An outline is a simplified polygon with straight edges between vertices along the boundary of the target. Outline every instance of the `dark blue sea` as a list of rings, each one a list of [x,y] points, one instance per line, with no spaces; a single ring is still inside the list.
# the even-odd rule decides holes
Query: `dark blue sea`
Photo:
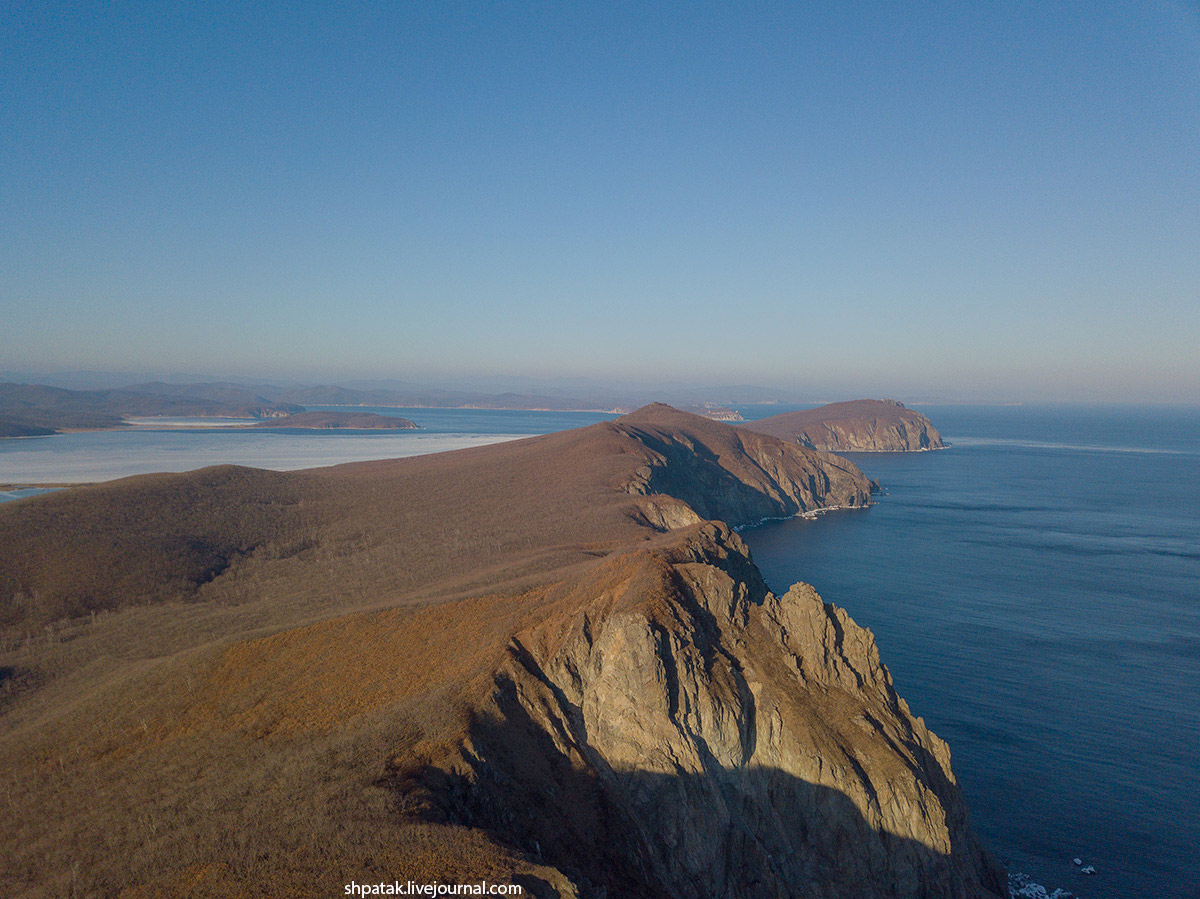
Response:
[[[768,524],[742,532],[769,584],[777,591],[803,579],[874,632],[901,695],[951,747],[954,770],[965,793],[976,830],[1007,866],[1046,886],[1101,899],[1200,896],[1200,409],[1137,408],[920,406],[954,447],[944,451],[912,454],[854,454],[849,457],[884,487],[873,508]],[[780,412],[777,407],[738,407],[748,419]],[[1074,857],[1097,869],[1094,876],[1080,875]]]
[[[246,421],[202,419],[142,419],[139,426],[113,430],[69,433],[40,437],[0,440],[0,502],[34,494],[33,485],[91,482],[154,472],[177,472],[226,463],[279,470],[291,470],[355,461],[392,458],[452,450],[588,425],[616,416],[597,412],[551,412],[422,408],[356,407],[349,410],[409,418],[421,427],[417,430],[306,430],[245,427]],[[346,408],[313,406],[318,409]]]

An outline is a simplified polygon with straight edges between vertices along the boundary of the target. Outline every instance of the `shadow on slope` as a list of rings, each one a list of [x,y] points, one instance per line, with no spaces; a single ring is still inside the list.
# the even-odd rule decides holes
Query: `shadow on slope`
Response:
[[[1008,894],[1001,870],[986,855],[974,856],[973,847],[956,845],[949,856],[914,840],[872,828],[848,795],[771,767],[722,768],[710,757],[710,771],[615,771],[584,746],[589,763],[581,765],[558,749],[550,735],[527,714],[513,682],[500,679],[496,698],[504,718],[474,720],[466,756],[468,769],[448,771],[431,764],[391,772],[379,785],[391,790],[398,812],[437,825],[477,827],[501,847],[562,872],[577,888],[580,899],[608,896],[685,899],[780,899],[784,897],[989,899]],[[517,880],[538,898],[569,896],[545,882]],[[977,862],[964,870],[963,860],[974,857]]]

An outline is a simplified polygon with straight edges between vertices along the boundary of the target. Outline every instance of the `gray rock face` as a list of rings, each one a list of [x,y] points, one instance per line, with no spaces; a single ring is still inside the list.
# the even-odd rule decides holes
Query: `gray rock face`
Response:
[[[579,896],[657,896],[734,899],[781,897],[983,897],[1004,895],[1005,875],[975,841],[950,765],[948,749],[898,697],[870,634],[803,583],[776,597],[763,584],[741,540],[721,524],[705,523],[672,548],[624,554],[567,592],[560,613],[512,639],[507,663],[454,768],[431,780],[431,802],[456,821],[487,828],[564,872]]]

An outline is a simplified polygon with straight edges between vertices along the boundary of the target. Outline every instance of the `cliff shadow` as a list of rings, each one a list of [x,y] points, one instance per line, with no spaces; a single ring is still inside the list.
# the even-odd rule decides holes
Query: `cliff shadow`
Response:
[[[786,496],[786,492],[764,471],[760,471],[763,477],[772,482],[782,498],[774,498],[762,489],[745,481],[723,465],[720,458],[712,449],[696,441],[686,445],[638,428],[636,432],[638,440],[665,459],[667,464],[652,470],[646,486],[653,492],[672,496],[688,504],[702,519],[734,519],[752,521],[771,516],[799,511],[800,507]]]
[[[910,839],[873,828],[848,795],[772,767],[712,767],[702,772],[614,770],[592,749],[561,732],[554,738],[526,712],[502,681],[497,695],[504,717],[478,717],[471,727],[471,752],[463,754],[470,772],[456,773],[429,765],[392,771],[380,783],[392,791],[398,812],[428,821],[474,827],[535,863],[554,866],[578,886],[581,899],[785,899],[990,899],[1008,895],[1004,871],[970,839],[947,854]],[[554,886],[529,877],[526,892],[541,899],[561,896]]]

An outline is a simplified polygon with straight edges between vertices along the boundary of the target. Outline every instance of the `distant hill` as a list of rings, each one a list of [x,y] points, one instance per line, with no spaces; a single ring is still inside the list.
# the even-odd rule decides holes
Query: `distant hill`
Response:
[[[513,393],[494,394],[453,390],[431,389],[392,389],[358,390],[335,386],[324,385],[311,387],[272,389],[263,391],[277,401],[309,405],[349,405],[418,408],[426,407],[574,411],[614,411],[619,404],[608,398],[579,399],[559,396]]]
[[[185,386],[151,383],[124,389],[81,391],[38,385],[0,383],[0,419],[7,423],[6,430],[33,429],[51,433],[62,430],[115,428],[122,426],[126,416],[222,417],[255,419],[270,418],[303,411],[299,405],[275,402],[234,385],[195,385]],[[21,436],[14,433],[6,434],[0,432],[0,436]]]
[[[431,389],[383,389],[359,390],[330,385],[281,388],[264,385],[246,386],[228,382],[181,384],[157,381],[134,384],[126,388],[82,391],[39,385],[0,383],[0,437],[38,435],[73,429],[97,429],[121,427],[125,417],[217,417],[271,420],[305,411],[306,406],[370,406],[400,408],[442,408],[628,412],[633,408],[610,397],[580,399],[558,396],[515,393],[493,394]],[[736,411],[714,404],[691,406],[689,410],[717,420],[740,420]]]
[[[0,438],[42,436],[46,436],[56,433],[54,429],[29,423],[18,418],[0,416]]]
[[[830,404],[812,409],[784,413],[759,420],[743,423],[740,427],[812,448],[833,452],[886,452],[917,451],[943,448],[944,444],[940,435],[928,418],[896,401],[864,399]]]
[[[497,394],[452,390],[407,388],[359,390],[335,386],[302,387],[262,391],[276,401],[312,406],[327,405],[387,406],[401,408],[437,408],[502,409],[548,411],[600,411],[618,413],[630,413],[634,407],[629,401],[610,396],[579,398],[559,395],[506,392]],[[680,406],[686,411],[720,421],[738,421],[742,418],[736,411],[721,404],[705,403]]]

